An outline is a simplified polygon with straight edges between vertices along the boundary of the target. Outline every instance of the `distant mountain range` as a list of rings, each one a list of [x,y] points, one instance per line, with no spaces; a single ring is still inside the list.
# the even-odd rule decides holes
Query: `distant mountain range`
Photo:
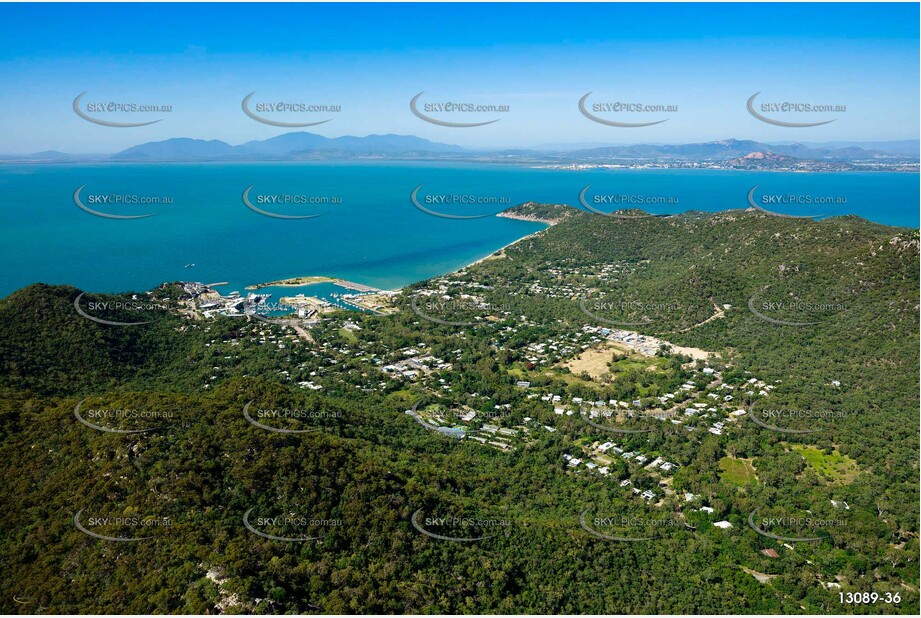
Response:
[[[653,159],[657,160],[670,159],[679,160],[722,161],[742,157],[752,153],[770,153],[800,159],[847,161],[889,158],[900,155],[880,150],[869,150],[856,146],[834,148],[824,147],[811,147],[800,143],[786,144],[770,144],[747,140],[728,139],[718,141],[677,145],[656,145],[644,144],[593,148],[572,151],[567,153],[567,157],[582,159],[613,158],[635,160]]]
[[[920,140],[914,139],[912,140],[880,141],[854,142],[852,141],[839,141],[818,143],[814,142],[798,142],[802,145],[813,148],[840,148],[857,147],[867,150],[877,150],[892,154],[897,154],[913,156],[918,156]],[[795,142],[779,142],[779,144],[792,144]]]
[[[888,142],[843,142],[823,144],[785,143],[770,144],[749,140],[730,139],[692,144],[642,144],[572,148],[561,145],[547,145],[539,149],[471,150],[414,136],[391,134],[329,138],[307,132],[291,132],[267,139],[251,141],[235,146],[219,140],[177,138],[141,144],[111,155],[74,155],[53,151],[24,155],[1,156],[0,160],[15,161],[56,162],[83,160],[97,160],[147,162],[218,161],[273,161],[375,159],[454,159],[488,161],[519,161],[560,163],[729,162],[756,155],[757,160],[787,158],[792,160],[830,162],[883,162],[895,160],[918,161],[919,139]]]
[[[216,140],[209,141],[186,138],[175,138],[163,141],[141,144],[111,156],[113,160],[129,161],[226,160],[287,160],[384,157],[404,157],[431,155],[460,154],[468,151],[458,146],[438,143],[417,137],[389,134],[360,137],[346,136],[335,138],[329,138],[306,132],[292,132],[264,140],[251,141],[235,146]]]

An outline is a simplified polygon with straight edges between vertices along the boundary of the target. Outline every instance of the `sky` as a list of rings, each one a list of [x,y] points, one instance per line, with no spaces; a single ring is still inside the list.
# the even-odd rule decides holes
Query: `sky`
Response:
[[[66,4],[0,4],[0,130],[2,154],[57,150],[74,153],[109,153],[141,143],[177,137],[216,139],[235,144],[304,129],[326,136],[396,133],[474,148],[526,148],[549,144],[683,143],[733,138],[767,141],[863,141],[919,138],[919,4],[906,3],[724,4],[163,4]],[[252,103],[283,102],[342,106],[339,112],[262,113],[263,117],[286,122],[331,121],[314,127],[290,130],[257,122],[242,113],[241,100],[253,91]],[[117,122],[162,121],[145,127],[105,127],[80,118],[72,109],[74,98],[85,91],[81,104],[115,102],[172,106],[168,113],[89,114]],[[782,127],[760,121],[746,111],[746,100],[758,91],[760,103],[789,102],[847,106],[844,112],[787,113],[767,111],[763,115],[794,122],[836,120],[816,128]],[[478,127],[446,127],[424,121],[410,112],[410,100],[422,91],[418,108],[443,101],[508,106],[507,113],[424,113],[448,122],[500,121]],[[578,100],[590,91],[589,112],[597,103],[624,102],[678,107],[670,113],[596,112],[600,118],[623,122],[668,121],[645,127],[614,127],[591,121],[579,112]]]

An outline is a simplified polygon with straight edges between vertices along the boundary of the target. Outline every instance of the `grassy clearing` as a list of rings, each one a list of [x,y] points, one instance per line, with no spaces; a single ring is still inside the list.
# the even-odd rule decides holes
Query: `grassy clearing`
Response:
[[[738,459],[728,456],[722,458],[719,462],[719,467],[721,471],[720,477],[721,481],[738,486],[742,486],[753,483],[757,481],[756,471],[753,465],[753,459]]]
[[[340,336],[346,339],[348,342],[353,344],[358,342],[357,336],[350,330],[344,328],[340,328],[338,332]]]
[[[818,474],[818,476],[828,483],[848,484],[856,478],[860,471],[856,462],[847,456],[840,453],[836,447],[831,453],[827,453],[821,449],[814,446],[794,444],[790,447],[803,457],[808,467]]]

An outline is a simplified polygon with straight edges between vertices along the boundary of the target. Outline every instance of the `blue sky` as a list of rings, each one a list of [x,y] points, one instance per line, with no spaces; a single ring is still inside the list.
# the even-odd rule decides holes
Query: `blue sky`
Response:
[[[142,142],[178,137],[220,139],[233,144],[274,136],[287,131],[250,120],[239,109],[243,96],[256,90],[258,100],[342,105],[331,122],[308,130],[330,137],[376,133],[410,134],[469,147],[526,147],[550,143],[677,143],[734,137],[770,141],[891,140],[919,137],[919,6],[915,4],[816,4],[461,4],[343,5],[317,4],[176,4],[154,5],[72,4],[0,5],[0,58],[1,152],[12,153],[55,149],[67,152],[112,152]],[[664,124],[639,128],[614,128],[591,122],[578,112],[577,101],[591,90],[593,102],[623,101],[679,106]],[[745,111],[745,100],[759,90],[763,100],[847,105],[847,113],[790,118],[798,121],[838,117],[833,124],[806,129],[778,127],[758,121]],[[409,100],[422,90],[426,99],[508,105],[509,113],[442,117],[454,121],[502,119],[488,126],[458,129],[427,124],[410,113]],[[110,117],[114,120],[164,119],[159,124],[129,129],[97,126],[74,115],[71,101],[86,90],[86,100],[173,105],[170,113]],[[609,117],[631,121],[660,119],[661,113]],[[269,116],[281,120],[320,119],[322,115]]]

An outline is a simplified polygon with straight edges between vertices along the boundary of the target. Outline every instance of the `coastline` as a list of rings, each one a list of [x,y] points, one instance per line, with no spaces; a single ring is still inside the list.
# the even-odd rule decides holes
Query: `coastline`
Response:
[[[459,268],[439,276],[456,273],[491,259],[498,259],[504,256],[496,255],[503,253],[508,248],[545,231],[559,222],[558,220],[549,220],[541,219],[527,215],[508,214],[504,212],[496,215],[498,217],[506,218],[544,224],[546,227],[528,234],[501,247],[482,257]],[[400,288],[396,291],[400,291],[404,288]]]
[[[538,230],[519,239],[509,243],[492,252],[491,253],[455,270],[444,274],[449,274],[461,271],[491,259],[498,259],[502,256],[496,254],[503,253],[508,248],[541,232],[545,230]]]
[[[256,290],[268,287],[289,287],[293,288],[306,287],[320,283],[331,283],[349,289],[361,292],[383,292],[398,293],[408,287],[420,282],[413,282],[401,287],[390,290],[379,289],[372,286],[323,275],[309,275],[293,277],[276,281],[260,283],[244,287],[248,290]],[[503,212],[496,215],[498,217],[544,224],[544,228],[537,230],[504,245],[482,257],[455,269],[436,276],[443,276],[461,271],[490,259],[497,259],[508,248],[518,243],[534,236],[557,224],[560,220],[553,220],[543,219],[529,215],[523,215]]]

